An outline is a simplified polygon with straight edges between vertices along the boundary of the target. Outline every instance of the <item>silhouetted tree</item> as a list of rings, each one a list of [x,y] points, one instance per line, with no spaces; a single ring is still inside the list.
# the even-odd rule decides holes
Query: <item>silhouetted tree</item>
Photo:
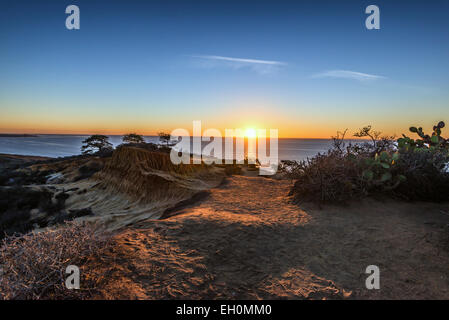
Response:
[[[125,134],[122,139],[124,143],[144,143],[145,141],[142,135],[139,135],[135,133],[128,133],[130,134]]]
[[[361,146],[366,152],[370,151],[374,154],[379,153],[382,151],[391,150],[395,145],[395,136],[390,136],[384,135],[383,137],[381,132],[372,130],[371,124],[367,126],[362,128],[357,132],[353,134],[355,137],[364,138],[368,137],[371,141],[371,145],[366,143],[364,144],[360,144],[355,148],[359,147],[359,152]]]
[[[81,150],[83,154],[92,154],[98,152],[102,152],[106,151],[111,150],[113,149],[112,145],[108,140],[110,139],[106,136],[102,135],[93,135],[83,141],[83,146],[82,144]]]
[[[374,148],[375,148],[380,136],[381,136],[381,132],[375,131],[373,131],[371,125],[369,125],[367,126],[362,128],[357,132],[353,134],[356,137],[365,138],[367,137],[371,139]]]
[[[167,148],[168,147],[171,139],[171,135],[167,133],[163,132],[160,132],[158,133],[160,141],[166,144]]]

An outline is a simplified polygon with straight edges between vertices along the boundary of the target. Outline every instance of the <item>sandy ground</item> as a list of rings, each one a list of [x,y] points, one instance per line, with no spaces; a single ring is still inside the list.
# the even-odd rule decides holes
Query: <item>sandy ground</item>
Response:
[[[119,233],[114,240],[116,244],[109,257],[113,268],[108,286],[97,298],[146,299],[349,299],[449,299],[449,228],[449,205],[415,203],[410,204],[393,201],[368,200],[346,207],[325,207],[299,206],[291,203],[288,194],[290,181],[256,177],[233,176],[198,203],[170,212],[165,219],[143,221]],[[380,290],[365,289],[366,267],[373,264],[380,267]]]

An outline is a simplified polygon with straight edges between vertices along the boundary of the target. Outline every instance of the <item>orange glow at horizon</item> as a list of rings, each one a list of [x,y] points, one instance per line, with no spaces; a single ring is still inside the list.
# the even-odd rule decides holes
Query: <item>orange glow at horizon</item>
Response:
[[[88,126],[80,127],[73,125],[60,126],[24,125],[6,125],[0,122],[0,133],[31,134],[58,134],[89,135],[94,134],[117,135],[121,135],[132,132],[143,135],[150,136],[156,136],[158,132],[164,131],[169,133],[173,130],[179,128],[183,128],[192,133],[192,125],[180,126],[152,126],[152,129],[142,126],[122,126],[114,127],[106,125],[98,126]],[[278,129],[279,138],[298,138],[321,139],[328,139],[336,135],[337,131],[344,131],[336,126],[327,130],[317,130],[315,126],[310,125],[301,127],[284,125],[266,127],[268,137],[269,135],[269,129]],[[243,128],[244,136],[250,138],[257,138],[257,130],[265,127],[258,125],[256,130],[254,127],[238,126],[232,127],[227,125],[226,127],[217,128],[225,137],[225,129],[236,129]],[[382,131],[386,134],[408,133],[408,125],[401,130],[401,128],[389,131]],[[345,138],[357,139],[351,135],[363,124],[359,126],[350,128]],[[212,126],[203,126],[202,131],[211,128],[215,128]]]
[[[279,138],[307,138],[328,139],[332,136],[335,136],[337,131],[343,131],[347,128],[349,129],[346,138],[355,139],[352,134],[365,125],[372,124],[373,128],[386,134],[400,136],[402,132],[408,134],[408,129],[411,125],[416,126],[421,126],[426,129],[432,128],[433,121],[424,121],[417,123],[408,123],[407,119],[399,122],[394,119],[376,119],[370,123],[366,123],[355,118],[344,119],[327,117],[320,118],[312,117],[286,117],[280,114],[270,113],[251,115],[242,112],[238,118],[227,114],[214,116],[208,115],[202,122],[202,131],[211,128],[217,128],[225,137],[225,129],[242,129],[246,137],[257,137],[257,129],[266,129],[269,136],[269,129],[278,129]],[[73,114],[68,115],[58,114],[41,114],[37,115],[8,113],[0,118],[0,133],[57,134],[78,134],[87,135],[94,134],[121,135],[132,132],[140,134],[153,136],[162,131],[170,133],[174,129],[183,128],[192,133],[192,121],[186,121],[179,118],[162,117],[157,119],[144,117],[126,116],[110,116],[100,119],[96,117],[84,117]]]

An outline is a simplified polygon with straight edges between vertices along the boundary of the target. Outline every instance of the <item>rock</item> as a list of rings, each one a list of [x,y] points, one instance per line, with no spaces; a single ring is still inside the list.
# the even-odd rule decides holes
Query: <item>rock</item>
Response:
[[[46,179],[46,184],[58,184],[63,182],[63,179],[64,177],[62,173],[56,172],[58,173],[49,174],[51,175],[46,176],[47,180]]]

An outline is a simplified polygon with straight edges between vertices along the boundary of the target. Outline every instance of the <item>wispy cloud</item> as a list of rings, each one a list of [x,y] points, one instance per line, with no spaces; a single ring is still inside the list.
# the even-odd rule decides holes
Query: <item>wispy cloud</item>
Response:
[[[386,79],[387,78],[383,76],[364,73],[352,71],[344,70],[332,70],[316,74],[311,77],[316,78],[338,78],[355,80],[364,82],[365,81],[370,81],[382,79]]]
[[[235,62],[240,63],[260,64],[269,65],[286,65],[286,63],[278,61],[261,60],[253,59],[236,58],[220,56],[206,55],[196,55],[198,56],[193,56],[194,58],[198,58],[214,60],[218,60]]]
[[[227,67],[237,69],[247,68],[251,70],[261,74],[265,74],[272,73],[278,71],[282,67],[288,64],[280,61],[263,60],[244,58],[227,57],[223,56],[205,55],[195,55],[191,58],[197,59],[198,65],[202,67],[210,68],[219,67]]]

